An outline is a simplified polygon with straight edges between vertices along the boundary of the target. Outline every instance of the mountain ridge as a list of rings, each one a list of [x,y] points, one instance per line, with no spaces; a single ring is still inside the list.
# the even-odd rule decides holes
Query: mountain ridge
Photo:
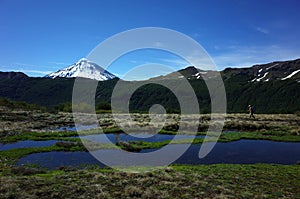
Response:
[[[29,78],[29,76],[28,76],[22,72],[16,72],[12,71],[8,72],[1,72],[0,70],[0,79],[5,78],[14,79],[18,80],[19,79]]]
[[[300,111],[300,83],[298,77],[300,73],[294,73],[298,70],[299,64],[299,60],[293,60],[286,63],[281,63],[281,67],[272,63],[254,66],[250,69],[246,68],[226,69],[221,72],[226,92],[228,112],[232,113],[237,112],[245,112],[248,104],[255,105],[258,113],[292,113]],[[48,107],[53,107],[63,103],[71,103],[72,99],[72,94],[75,78],[52,78],[31,77],[19,72],[2,72],[0,75],[0,97],[4,97],[16,101],[23,101]],[[155,84],[155,80],[153,84],[148,84],[137,89],[130,99],[130,110],[139,111],[147,111],[154,104],[161,104],[169,110],[180,110],[177,100],[169,89]],[[204,74],[195,75],[200,71],[192,66],[181,70],[181,76],[186,75],[189,82],[193,88],[197,97],[201,111],[205,113],[210,111],[210,98],[205,81],[200,77]],[[119,79],[116,78],[104,81],[98,81],[98,85],[95,97],[97,103],[103,102],[110,103],[112,93],[115,86]],[[263,78],[264,71],[268,69],[276,71],[270,75],[274,74],[272,79],[268,75],[260,81],[250,81],[257,78],[260,70]],[[166,78],[165,81],[173,81],[171,83],[179,86],[184,82],[177,76],[173,76],[177,78]],[[135,82],[127,82],[129,86]],[[270,80],[265,82],[266,78],[270,78]],[[290,76],[290,78],[283,78]],[[275,66],[272,68],[268,67]]]
[[[214,78],[217,72],[221,75],[223,80],[235,80],[239,79],[243,81],[254,82],[266,82],[272,80],[281,80],[292,79],[300,82],[300,59],[294,59],[296,60],[280,61],[276,61],[264,64],[257,64],[250,67],[240,68],[234,68],[228,67],[223,70],[219,71],[206,70],[202,70],[193,66],[189,66],[183,69],[168,74],[150,78],[152,80],[180,79],[184,77],[189,80],[200,79],[204,77]],[[77,62],[69,66],[44,76],[44,78],[73,78],[80,77],[87,78],[99,81],[104,81],[119,77],[107,71],[95,63],[85,58],[82,58]],[[27,75],[21,72],[0,72],[0,78],[13,78],[17,79],[24,78],[29,78]],[[178,77],[178,72],[180,74]]]
[[[211,78],[215,78],[218,72],[219,72],[223,80],[238,79],[250,82],[266,82],[272,80],[281,80],[292,79],[300,82],[300,59],[294,59],[296,60],[282,61],[278,61],[265,64],[257,64],[250,67],[244,68],[226,68],[222,71],[202,70],[193,66],[188,66],[187,68],[162,76],[155,77],[150,79],[156,80],[179,79],[184,77],[190,80],[198,79]],[[177,76],[179,72],[181,75]]]

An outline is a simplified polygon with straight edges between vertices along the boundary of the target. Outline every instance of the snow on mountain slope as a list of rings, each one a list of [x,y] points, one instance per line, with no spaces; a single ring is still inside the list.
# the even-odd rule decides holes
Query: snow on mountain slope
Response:
[[[275,62],[274,62],[267,64],[256,65],[248,69],[252,69],[254,78],[252,81],[260,81],[279,80],[283,80],[292,79],[298,81],[300,78],[299,74],[298,74],[300,70],[300,58],[295,60]]]
[[[45,76],[46,77],[51,78],[55,78],[60,77],[65,78],[82,77],[92,79],[99,81],[103,81],[111,79],[116,78],[116,76],[110,73],[95,63],[92,62],[85,58],[82,58],[76,63],[70,66],[60,70],[56,72],[51,73]]]
[[[299,70],[297,70],[293,72],[289,75],[281,79],[281,80],[285,80],[291,78],[292,77],[299,72],[300,72],[300,68]]]
[[[266,82],[270,81],[289,80],[300,81],[300,59],[295,59],[297,60],[282,61],[278,61],[270,63],[264,64],[260,64],[247,68],[226,68],[225,70],[221,71],[222,76],[224,80],[232,79],[236,80],[241,81],[245,80],[249,82]]]

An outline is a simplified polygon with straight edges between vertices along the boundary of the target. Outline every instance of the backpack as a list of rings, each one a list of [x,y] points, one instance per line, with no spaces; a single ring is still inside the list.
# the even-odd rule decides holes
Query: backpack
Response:
[[[256,107],[254,106],[252,106],[252,112],[255,113],[256,111]]]

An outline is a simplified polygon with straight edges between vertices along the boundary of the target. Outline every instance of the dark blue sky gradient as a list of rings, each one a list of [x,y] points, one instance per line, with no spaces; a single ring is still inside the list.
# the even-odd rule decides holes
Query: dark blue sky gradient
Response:
[[[300,1],[296,0],[217,0],[203,1],[197,0],[193,1],[165,0],[101,0],[97,1],[61,0],[0,0],[0,71],[19,70],[33,76],[42,76],[48,72],[57,70],[73,63],[84,57],[100,42],[115,34],[129,29],[148,26],[170,28],[188,35],[200,43],[212,57],[220,70],[226,67],[242,67],[279,60],[295,59],[300,57],[300,14],[299,10]],[[181,68],[185,66],[173,57],[154,53],[156,57],[143,56],[138,52],[136,57],[132,56],[117,63],[123,66],[121,71],[111,71],[115,73],[122,73],[132,67],[132,63],[146,63],[153,60],[158,61],[163,59],[174,60],[174,67]]]

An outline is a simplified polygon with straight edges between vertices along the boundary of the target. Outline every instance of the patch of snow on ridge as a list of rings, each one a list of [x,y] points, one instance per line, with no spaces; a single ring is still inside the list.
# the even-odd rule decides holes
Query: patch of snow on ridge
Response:
[[[257,79],[255,80],[259,82],[260,81],[267,76],[268,72],[267,72],[263,75],[264,76]]]
[[[251,82],[255,82],[256,80],[258,82],[265,78],[269,72],[266,72],[262,77],[260,77],[261,76],[261,74],[258,74],[258,77],[257,77],[251,80]],[[267,80],[268,82],[269,80]],[[259,77],[259,78],[258,77]]]
[[[268,70],[280,64],[277,64],[279,63],[275,64],[265,69]]]
[[[195,79],[200,79],[201,77],[201,73],[202,75],[207,74],[207,71],[202,71],[200,72],[199,72],[191,76],[193,76],[197,78]]]
[[[290,78],[299,72],[300,72],[300,68],[299,70],[297,70],[293,72],[289,75],[281,79],[281,80],[285,80]]]

